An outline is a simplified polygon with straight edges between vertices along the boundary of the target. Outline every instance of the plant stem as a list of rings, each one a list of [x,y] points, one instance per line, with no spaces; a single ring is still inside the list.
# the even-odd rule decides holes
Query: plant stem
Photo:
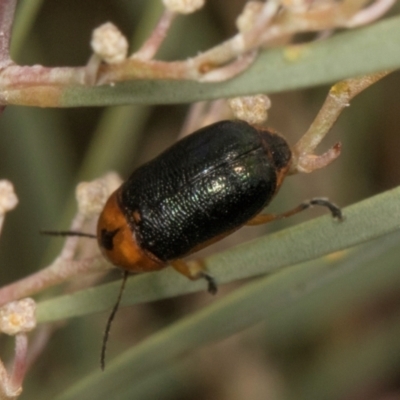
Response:
[[[98,256],[76,261],[64,260],[56,259],[53,264],[50,265],[46,268],[8,285],[1,288],[0,291],[0,305],[3,305],[11,301],[32,295],[42,291],[47,288],[64,282],[69,278],[73,277],[85,272],[98,271],[105,267],[103,256]]]
[[[0,68],[3,68],[13,63],[12,62],[10,56],[10,45],[11,33],[13,22],[16,5],[16,0],[0,0]]]

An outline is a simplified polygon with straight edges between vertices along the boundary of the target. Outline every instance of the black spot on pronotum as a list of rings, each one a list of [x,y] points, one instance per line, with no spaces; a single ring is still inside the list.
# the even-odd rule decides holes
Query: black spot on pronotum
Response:
[[[114,245],[113,243],[113,239],[116,234],[119,230],[119,228],[112,231],[107,231],[109,230],[103,229],[101,231],[101,236],[100,240],[101,246],[105,249],[110,251],[113,250]]]

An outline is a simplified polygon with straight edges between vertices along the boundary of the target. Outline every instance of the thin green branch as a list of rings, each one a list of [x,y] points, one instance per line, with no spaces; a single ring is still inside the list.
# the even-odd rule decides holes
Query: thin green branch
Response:
[[[400,280],[400,273],[397,267],[399,234],[389,240],[382,241],[379,246],[379,251],[370,247],[356,253],[349,259],[340,260],[334,263],[320,261],[299,265],[287,271],[273,275],[247,285],[208,307],[158,332],[139,344],[126,351],[110,364],[105,372],[107,380],[103,372],[95,371],[60,395],[56,400],[67,400],[76,398],[95,399],[100,395],[109,395],[119,389],[148,378],[178,358],[206,344],[220,340],[262,321],[266,321],[267,327],[277,331],[281,320],[289,321],[294,307],[298,313],[307,312],[306,305],[312,295],[315,302],[327,309],[328,301],[317,301],[329,291],[329,304],[342,304],[342,310],[369,298],[371,291],[383,293],[396,289]],[[383,264],[378,262],[388,250],[391,254],[390,261]],[[301,317],[289,326],[295,330],[300,324]],[[364,278],[360,280],[360,274],[366,274]]]
[[[348,248],[397,230],[400,225],[400,187],[373,197],[344,209],[345,222],[334,221],[330,216],[324,216],[239,246],[233,249],[211,256],[205,260],[205,265],[217,280],[219,284],[270,273],[291,265],[317,258],[330,253]],[[39,303],[37,313],[39,322],[48,322],[106,310],[111,308],[120,283],[115,282],[69,295],[62,296]],[[124,306],[138,303],[152,301],[206,289],[204,282],[189,282],[174,271],[168,269],[163,271],[135,276],[129,279],[122,303]]]

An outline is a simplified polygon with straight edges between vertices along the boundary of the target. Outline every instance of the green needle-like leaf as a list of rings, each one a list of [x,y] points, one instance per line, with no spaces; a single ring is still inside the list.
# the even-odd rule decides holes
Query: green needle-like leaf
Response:
[[[399,235],[383,241],[377,246],[370,248],[365,247],[351,256],[334,264],[320,261],[299,265],[248,285],[227,296],[223,299],[159,332],[127,351],[108,366],[105,373],[96,371],[56,399],[65,400],[77,398],[94,399],[101,395],[110,396],[122,387],[134,386],[136,381],[140,382],[146,376],[161,369],[178,357],[208,343],[225,338],[267,318],[267,328],[272,330],[283,321],[288,321],[294,331],[304,313],[308,311],[307,304],[309,296],[314,296],[313,303],[326,308],[328,301],[321,302],[320,296],[324,299],[329,295],[330,303],[340,303],[343,311],[343,301],[348,306],[369,298],[371,292],[393,290],[400,282],[400,272],[397,261],[399,254],[397,246]],[[293,313],[293,306],[300,318],[291,323],[289,316]],[[376,262],[389,250],[389,255],[385,257],[386,263]],[[368,376],[373,372],[372,368],[360,371]]]
[[[136,103],[147,104],[162,104],[183,103],[234,96],[284,91],[331,83],[347,78],[384,70],[398,68],[400,64],[400,44],[398,40],[400,36],[400,17],[394,17],[367,27],[338,34],[330,39],[303,45],[271,49],[262,52],[254,64],[246,72],[235,78],[222,83],[201,83],[190,81],[149,81],[141,80],[94,87],[73,87],[65,90],[61,100],[61,106],[111,105]]]
[[[344,210],[345,221],[337,222],[327,215],[242,245],[206,259],[206,264],[219,283],[223,283],[273,272],[283,267],[314,259],[364,242],[397,230],[400,225],[400,187],[356,204]],[[37,313],[39,322],[47,322],[109,309],[115,300],[120,283],[115,282],[110,284],[55,298],[39,303]],[[130,279],[124,294],[123,305],[150,301],[205,289],[205,282],[190,282],[171,269],[159,272],[144,274]]]

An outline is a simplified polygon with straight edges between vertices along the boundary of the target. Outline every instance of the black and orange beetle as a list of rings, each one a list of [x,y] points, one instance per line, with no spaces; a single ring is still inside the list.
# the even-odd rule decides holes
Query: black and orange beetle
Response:
[[[269,131],[257,129],[245,122],[228,120],[219,122],[201,129],[178,142],[150,162],[138,168],[120,188],[112,194],[100,215],[97,230],[97,239],[102,252],[111,263],[132,272],[140,272],[158,270],[170,263],[177,270],[192,279],[205,276],[209,281],[209,290],[214,292],[216,287],[209,275],[201,271],[195,277],[180,259],[232,233],[261,212],[277,192],[290,165],[291,151],[283,138]]]
[[[277,193],[289,169],[291,162],[291,150],[284,138],[270,130],[258,128],[239,120],[225,120],[213,124],[197,131],[178,142],[151,161],[140,167],[110,197],[100,215],[97,228],[97,239],[103,255],[113,264],[131,272],[141,272],[159,270],[170,264],[178,271],[191,279],[206,278],[211,292],[216,292],[216,284],[207,272],[199,269],[193,272],[181,258],[193,253],[230,234],[246,224],[259,224],[271,220],[270,216],[259,215]],[[336,217],[340,217],[340,209],[325,200],[315,199],[296,208],[295,213],[311,204],[327,205]]]
[[[123,287],[129,272],[135,273],[159,270],[169,265],[192,280],[202,278],[207,279],[209,292],[215,293],[217,289],[216,281],[198,263],[194,269],[181,259],[223,238],[245,225],[255,225],[265,223],[277,218],[289,216],[316,204],[328,207],[334,217],[341,219],[341,212],[339,208],[325,199],[316,198],[280,215],[260,214],[277,193],[290,168],[292,160],[292,151],[284,138],[273,131],[253,126],[242,120],[224,120],[202,128],[178,142],[151,161],[138,168],[108,199],[99,217],[96,236],[75,232],[60,232],[60,234],[96,237],[103,255],[112,263],[125,271],[124,280],[119,297],[107,324],[102,353],[102,364],[104,368],[104,352],[111,321],[118,307]]]

